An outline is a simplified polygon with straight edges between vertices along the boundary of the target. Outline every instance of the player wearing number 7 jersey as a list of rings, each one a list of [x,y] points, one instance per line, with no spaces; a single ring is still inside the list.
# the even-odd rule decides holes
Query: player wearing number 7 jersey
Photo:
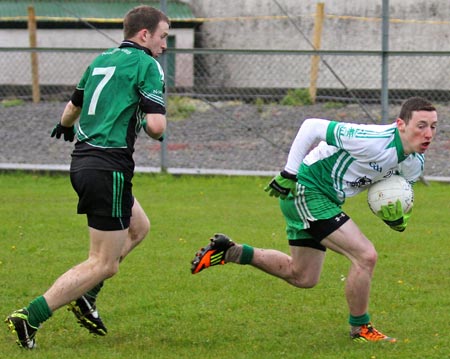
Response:
[[[79,198],[78,213],[86,214],[90,238],[89,258],[62,274],[44,294],[34,299],[28,306],[13,312],[5,320],[11,330],[17,334],[19,346],[28,349],[35,348],[35,335],[40,325],[50,317],[54,311],[66,305],[75,314],[77,321],[95,335],[105,335],[107,330],[96,309],[96,299],[104,281],[117,273],[120,261],[144,239],[150,228],[150,221],[132,193],[132,179],[134,171],[133,155],[135,141],[142,128],[152,139],[162,140],[166,126],[164,92],[164,72],[155,59],[166,50],[170,21],[164,13],[149,6],[138,6],[127,13],[124,19],[124,40],[118,48],[109,49],[97,57],[86,70],[64,110],[60,121],[50,135],[59,139],[63,134],[65,141],[73,141],[76,133],[77,141],[73,150],[70,171],[71,183]]]

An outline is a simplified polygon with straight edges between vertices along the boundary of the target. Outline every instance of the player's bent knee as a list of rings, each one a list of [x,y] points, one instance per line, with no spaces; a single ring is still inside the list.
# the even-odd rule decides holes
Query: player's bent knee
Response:
[[[112,263],[104,266],[103,269],[103,273],[104,279],[107,279],[112,277],[118,273],[119,269],[119,261],[114,262],[116,263]]]
[[[320,279],[316,277],[301,276],[297,277],[296,277],[291,280],[289,280],[289,283],[299,288],[307,289],[315,287],[318,283]]]
[[[365,268],[373,269],[375,266],[377,262],[378,256],[377,252],[374,250],[370,251],[367,251],[362,254],[358,259],[359,265],[360,265]]]
[[[132,220],[129,232],[130,237],[133,242],[141,242],[148,234],[150,230],[150,221],[147,216],[143,216],[139,221],[138,223]]]

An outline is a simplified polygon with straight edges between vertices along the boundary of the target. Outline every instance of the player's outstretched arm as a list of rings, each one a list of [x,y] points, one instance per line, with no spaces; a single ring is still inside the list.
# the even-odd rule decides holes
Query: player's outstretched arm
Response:
[[[60,122],[56,124],[51,133],[51,137],[55,137],[58,139],[63,135],[65,141],[69,141],[71,142],[74,140],[75,134],[74,124],[78,118],[81,112],[81,107],[75,106],[70,100],[66,106],[61,117]]]
[[[301,126],[291,146],[286,164],[284,169],[290,173],[297,173],[298,170],[304,158],[314,144],[319,141],[326,139],[327,129],[330,121],[323,119],[311,118],[305,120]]]

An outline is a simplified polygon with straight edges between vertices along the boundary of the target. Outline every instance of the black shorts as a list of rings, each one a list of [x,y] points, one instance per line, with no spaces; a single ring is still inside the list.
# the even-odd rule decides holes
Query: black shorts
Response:
[[[320,243],[323,239],[336,230],[350,219],[346,213],[342,212],[341,213],[329,219],[313,221],[309,221],[310,228],[304,230],[309,233],[313,238],[306,238],[295,240],[289,240],[289,244],[293,246],[308,247],[317,249],[322,251],[326,251],[326,247]]]
[[[82,214],[87,214],[89,226],[101,230],[118,230],[128,228],[129,226],[134,200],[132,193],[132,187],[131,178],[126,178],[122,172],[114,171],[87,169],[83,169],[70,173],[71,183],[79,198],[77,213]]]

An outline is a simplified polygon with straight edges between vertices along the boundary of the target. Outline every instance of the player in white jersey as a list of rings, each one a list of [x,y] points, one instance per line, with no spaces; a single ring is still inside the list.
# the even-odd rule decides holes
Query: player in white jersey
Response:
[[[413,183],[420,177],[424,167],[424,154],[436,133],[437,115],[435,107],[425,99],[414,97],[404,102],[398,118],[391,125],[361,125],[331,121],[315,118],[304,121],[291,147],[286,165],[283,171],[272,180],[265,190],[272,196],[280,197],[280,206],[287,223],[287,234],[291,255],[275,250],[255,248],[245,244],[239,245],[223,234],[216,234],[208,245],[197,252],[190,268],[193,274],[214,265],[228,263],[249,264],[300,288],[312,288],[319,282],[327,248],[346,257],[351,263],[346,283],[345,293],[349,311],[350,337],[356,341],[396,341],[396,339],[383,334],[372,326],[368,310],[369,297],[372,276],[377,259],[377,253],[372,243],[343,211],[341,207],[347,198],[362,192],[372,183],[397,173]],[[389,206],[380,217],[396,231],[404,231],[411,213],[404,213],[395,206]],[[317,142],[318,145],[308,152]]]

